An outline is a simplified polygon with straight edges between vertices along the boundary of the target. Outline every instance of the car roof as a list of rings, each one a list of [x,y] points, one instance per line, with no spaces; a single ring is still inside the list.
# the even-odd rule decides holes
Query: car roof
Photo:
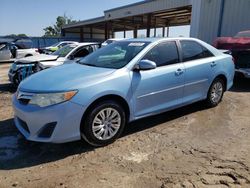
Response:
[[[94,45],[98,45],[100,43],[94,42],[81,42],[83,43],[79,43],[76,45],[81,46]]]
[[[84,42],[82,43],[75,43],[69,44],[66,46],[70,46],[75,48],[78,47],[92,45],[99,45],[99,43],[95,42]]]
[[[124,41],[139,42],[152,42],[150,43],[160,41],[180,40],[192,40],[197,41],[198,39],[187,37],[172,37],[174,38],[170,37],[151,37],[149,38],[138,38],[124,39]]]
[[[113,41],[117,41],[127,39],[125,38],[109,38],[111,39],[107,39],[108,42],[108,40]]]
[[[60,41],[60,43],[79,43],[76,41]]]

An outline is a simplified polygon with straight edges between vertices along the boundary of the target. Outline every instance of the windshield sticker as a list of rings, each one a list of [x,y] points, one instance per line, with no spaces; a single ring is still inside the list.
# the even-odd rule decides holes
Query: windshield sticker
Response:
[[[138,47],[142,46],[146,43],[137,42],[133,42],[135,43],[131,43],[127,46],[131,46]]]

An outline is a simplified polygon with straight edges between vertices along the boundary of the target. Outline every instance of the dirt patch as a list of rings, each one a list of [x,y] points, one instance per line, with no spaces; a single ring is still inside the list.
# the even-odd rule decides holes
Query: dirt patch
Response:
[[[11,97],[14,92],[7,83],[0,83],[0,183],[0,187],[101,187],[208,187],[250,187],[250,98],[250,80],[237,81],[233,89],[225,94],[223,101],[217,108],[205,109],[203,103],[198,103],[179,109],[131,123],[127,127],[122,137],[114,143],[106,147],[100,148],[94,148],[81,141],[64,144],[45,144],[26,141],[19,133],[13,123],[13,113],[11,105]],[[7,69],[0,69],[7,74]]]

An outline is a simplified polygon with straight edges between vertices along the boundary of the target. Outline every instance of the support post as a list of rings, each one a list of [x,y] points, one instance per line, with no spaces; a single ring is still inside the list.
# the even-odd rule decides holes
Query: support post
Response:
[[[151,14],[148,14],[147,17],[147,28],[146,37],[150,37],[151,21],[151,16],[152,18]]]
[[[65,37],[65,30],[63,29],[61,29],[61,36],[64,37]]]
[[[135,29],[133,31],[134,33],[133,34],[134,38],[137,38],[137,33],[138,35],[137,28],[136,26]]]
[[[109,37],[108,38],[109,34],[108,27],[108,22],[106,22],[105,25],[105,39],[106,41]]]
[[[124,24],[124,26],[123,37],[126,38],[126,29]]]
[[[83,42],[84,40],[83,27],[80,27],[80,42]]]
[[[93,39],[93,29],[91,25],[90,28],[90,39]]]
[[[162,27],[162,37],[165,37],[165,27],[166,26]]]
[[[154,23],[154,37],[156,37],[156,29],[157,21],[155,16]]]

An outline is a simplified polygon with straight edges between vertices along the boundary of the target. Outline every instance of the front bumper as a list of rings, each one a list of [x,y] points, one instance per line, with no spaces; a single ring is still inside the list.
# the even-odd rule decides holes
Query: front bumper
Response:
[[[80,140],[81,136],[80,131],[80,127],[82,116],[85,110],[84,107],[69,101],[59,104],[46,107],[41,107],[34,105],[28,105],[30,104],[25,105],[18,101],[14,94],[12,100],[14,111],[14,120],[15,124],[18,129],[28,140],[42,142],[61,143],[73,141]],[[46,125],[53,123],[55,126],[50,136],[48,137],[40,136],[42,131],[44,130]]]
[[[236,74],[238,74],[242,75],[246,78],[250,78],[250,68],[245,68],[247,69],[243,68],[238,68],[240,69],[235,69]]]

